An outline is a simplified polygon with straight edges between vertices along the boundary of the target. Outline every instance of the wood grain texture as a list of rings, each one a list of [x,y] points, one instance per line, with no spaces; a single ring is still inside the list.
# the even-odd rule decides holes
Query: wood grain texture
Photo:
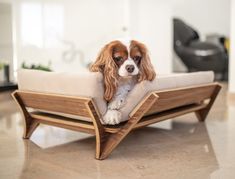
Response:
[[[15,91],[12,95],[18,104],[24,116],[25,122],[24,138],[29,138],[40,123],[92,134],[96,135],[96,149],[95,158],[101,160],[106,159],[118,145],[132,130],[185,114],[192,112],[195,112],[199,121],[204,121],[216,98],[221,88],[221,87],[217,82],[212,84],[202,85],[193,87],[173,89],[161,91],[152,92],[145,97],[133,110],[130,114],[129,120],[118,125],[112,126],[101,124],[101,116],[94,102],[91,98],[75,97],[60,95],[37,93],[21,91]],[[92,121],[88,122],[52,114],[40,112],[28,112],[27,107],[50,111],[76,115],[90,118]]]
[[[95,157],[96,159],[100,159],[103,151],[104,145],[106,141],[106,139],[108,135],[108,133],[106,133],[102,124],[101,123],[100,119],[101,117],[93,100],[91,100],[88,104],[88,109],[92,119],[95,130],[96,140],[96,152]]]
[[[144,116],[141,120],[135,127],[136,128],[138,128],[146,126],[159,122],[169,119],[179,116],[189,113],[194,112],[196,110],[204,109],[207,105],[207,104],[202,103],[204,104],[193,104],[181,107],[176,108],[154,114],[148,116]]]
[[[25,107],[29,107],[37,109],[63,113],[69,114],[82,116],[85,117],[90,117],[86,104],[88,103],[90,99],[88,98],[73,97],[64,95],[60,95],[48,94],[32,92],[16,91],[18,95],[19,95],[25,106]]]
[[[159,97],[159,99],[150,109],[146,114],[147,115],[154,114],[154,113],[163,111],[175,108],[176,107],[182,106],[190,104],[200,103],[202,101],[206,99],[209,99],[215,87],[214,83],[201,86],[188,88],[181,88],[173,90],[174,91],[170,90],[158,91],[156,93]]]
[[[205,103],[201,103],[203,104],[192,104],[168,110],[150,115],[146,116],[143,116],[141,120],[133,127],[133,130],[139,128],[143,127],[159,122],[172,118],[183,115],[189,113],[205,108],[208,105]],[[111,133],[115,133],[126,123],[121,123],[120,125],[110,126],[105,126],[105,131]]]
[[[217,84],[218,85],[214,86],[213,92],[211,93],[210,100],[208,104],[205,108],[198,110],[195,111],[196,117],[197,115],[198,120],[202,122],[205,121],[206,118],[212,106],[213,105],[218,94],[221,89],[221,85]]]
[[[32,118],[26,109],[26,108],[23,102],[17,92],[16,91],[12,93],[12,96],[14,100],[15,100],[19,107],[21,111],[23,116],[24,116],[24,129],[23,138],[25,139],[29,139],[36,128],[38,127],[39,123],[38,121]]]
[[[141,104],[132,116],[133,117],[130,117],[128,121],[124,126],[119,129],[117,133],[112,134],[108,137],[106,141],[101,155],[100,158],[102,160],[108,157],[110,154],[124,138],[133,128],[143,116],[149,109],[156,100],[157,100],[158,96],[154,93],[149,93],[151,94],[147,95],[141,103]]]
[[[94,125],[90,122],[83,121],[75,119],[72,119],[65,117],[53,114],[51,114],[40,112],[31,112],[33,113],[29,113],[33,119],[35,119],[39,122],[43,124],[50,125],[63,128],[72,130],[91,134],[95,135],[95,132]]]

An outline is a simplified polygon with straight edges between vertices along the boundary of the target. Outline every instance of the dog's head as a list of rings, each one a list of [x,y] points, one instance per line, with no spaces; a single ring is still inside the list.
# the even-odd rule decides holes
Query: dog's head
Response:
[[[139,82],[145,80],[152,81],[155,77],[155,72],[150,60],[147,49],[145,45],[137,41],[133,40],[117,40],[109,43],[105,45],[99,54],[94,64],[91,65],[90,70],[94,72],[99,71],[103,73],[104,77],[105,88],[105,92],[104,96],[105,100],[110,101],[115,93],[117,88],[118,82],[119,77],[128,78],[135,76],[137,76]]]

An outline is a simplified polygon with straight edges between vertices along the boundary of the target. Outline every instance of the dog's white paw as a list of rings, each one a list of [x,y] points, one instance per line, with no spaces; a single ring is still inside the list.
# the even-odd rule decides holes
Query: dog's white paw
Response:
[[[125,103],[125,100],[122,98],[118,99],[116,99],[112,101],[108,104],[108,108],[112,110],[117,110],[121,108]]]
[[[103,123],[106,124],[112,125],[119,124],[121,121],[121,112],[120,112],[116,110],[108,110],[103,117]]]

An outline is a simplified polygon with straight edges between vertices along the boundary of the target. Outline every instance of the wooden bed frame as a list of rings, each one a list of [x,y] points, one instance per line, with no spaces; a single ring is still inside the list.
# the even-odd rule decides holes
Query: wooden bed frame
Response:
[[[132,130],[142,127],[191,112],[195,112],[196,115],[199,121],[204,121],[216,98],[221,88],[221,86],[217,83],[212,83],[208,84],[191,87],[179,88],[152,92],[145,97],[133,110],[130,114],[128,121],[122,123],[118,125],[102,125],[100,121],[100,115],[92,98],[78,97],[62,95],[42,93],[24,91],[20,90],[17,90],[11,94],[18,104],[24,116],[24,131],[23,138],[28,140],[36,128],[41,124],[45,124],[92,134],[96,136],[96,149],[95,158],[101,160],[107,158],[110,154],[127,135]],[[40,112],[29,112],[28,108],[32,108],[75,115],[89,118],[93,121],[90,122],[64,117],[58,115]]]

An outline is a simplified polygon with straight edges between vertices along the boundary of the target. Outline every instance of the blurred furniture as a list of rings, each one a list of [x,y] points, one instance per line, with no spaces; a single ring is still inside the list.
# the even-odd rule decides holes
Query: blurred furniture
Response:
[[[191,27],[186,24],[181,20],[176,18],[173,19],[174,25],[174,49],[176,53],[187,67],[189,72],[196,71],[204,71],[211,70],[215,72],[217,74],[221,74],[221,80],[227,80],[228,76],[228,58],[227,54],[225,50],[222,46],[209,42],[204,42],[200,41],[200,38],[198,33]]]
[[[11,90],[17,89],[18,87],[16,86],[18,85],[10,81],[10,67],[9,65],[5,65],[3,66],[4,76],[4,81],[0,81],[0,92]]]
[[[224,49],[225,52],[228,57],[229,45],[229,39],[226,37],[222,35],[218,34],[209,34],[207,35],[206,36],[206,42],[209,42],[215,44],[219,46],[223,49]]]

